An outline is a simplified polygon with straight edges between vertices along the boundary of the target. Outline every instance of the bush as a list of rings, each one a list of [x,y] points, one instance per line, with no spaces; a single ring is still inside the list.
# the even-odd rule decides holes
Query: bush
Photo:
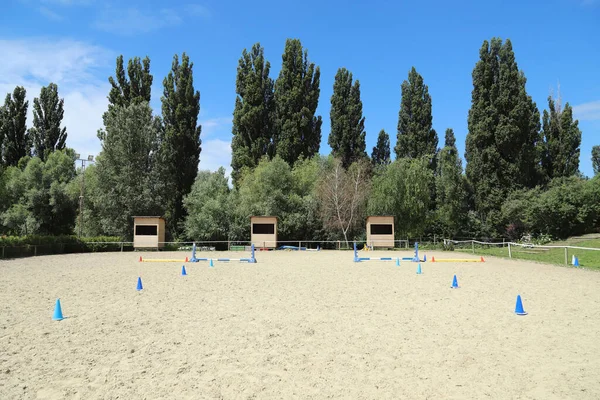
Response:
[[[29,235],[27,236],[4,236],[0,237],[0,257],[9,258],[14,258],[41,255],[76,253],[106,251],[120,251],[121,247],[120,243],[113,243],[122,241],[119,237],[101,237],[79,238],[75,236],[61,235],[63,236],[49,236]]]

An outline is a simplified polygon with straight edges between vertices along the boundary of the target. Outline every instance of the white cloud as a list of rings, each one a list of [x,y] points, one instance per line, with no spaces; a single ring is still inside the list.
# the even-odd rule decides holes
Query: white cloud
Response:
[[[77,41],[69,40],[54,40],[39,38],[15,40],[0,40],[0,54],[4,55],[5,61],[0,64],[0,101],[17,86],[23,86],[27,91],[27,98],[29,102],[27,125],[31,128],[33,98],[39,96],[41,87],[53,82],[58,85],[59,95],[65,102],[65,112],[63,123],[68,132],[67,145],[85,157],[98,154],[102,148],[97,137],[97,130],[103,127],[102,116],[108,105],[107,97],[110,87],[106,78],[113,73],[114,54],[105,49]],[[202,127],[202,147],[199,168],[214,171],[223,166],[229,176],[231,172],[231,140],[221,140],[231,136],[232,117],[213,117],[198,120]],[[155,112],[160,113],[160,106]]]
[[[573,106],[573,111],[575,118],[581,121],[589,121],[600,120],[600,100],[599,100]]]
[[[219,117],[215,118],[211,118],[203,120],[200,118],[199,123],[202,127],[201,138],[209,138],[213,136],[218,136],[222,137],[231,135],[232,117]]]
[[[110,5],[106,6],[99,12],[96,20],[93,24],[94,28],[110,33],[124,35],[128,36],[147,33],[158,30],[165,27],[171,27],[181,25],[185,17],[202,17],[207,18],[211,16],[210,10],[206,7],[199,4],[188,4],[182,7],[157,9],[147,8],[143,9],[135,7],[121,8]]]
[[[216,171],[220,166],[224,167],[228,176],[231,174],[231,142],[219,139],[213,139],[209,140],[202,140],[200,157],[199,170],[205,170]]]
[[[189,15],[201,17],[210,17],[211,15],[210,10],[206,7],[202,5],[198,4],[189,4],[185,6],[185,10]]]
[[[155,12],[145,11],[132,7],[127,9],[107,8],[100,12],[97,21],[92,25],[96,28],[103,31],[124,35],[132,35],[151,32],[167,26],[175,26],[180,24],[182,20],[178,13],[172,9],[162,9]]]
[[[59,21],[64,20],[62,16],[46,7],[42,6],[38,10],[40,13],[49,19],[55,21]]]
[[[92,4],[94,0],[41,0],[42,3],[53,4],[57,4],[63,6],[68,6],[87,5]]]
[[[3,99],[6,93],[12,92],[15,86],[25,86],[29,103],[27,123],[29,128],[33,122],[32,114],[33,98],[39,96],[40,88],[52,82],[58,84],[59,94],[65,101],[65,112],[63,123],[68,132],[67,145],[84,154],[97,154],[100,150],[100,143],[96,136],[97,130],[102,127],[102,114],[107,109],[109,86],[107,80],[98,78],[98,70],[103,72],[99,75],[106,76],[111,72],[103,70],[111,64],[111,53],[102,48],[73,40],[53,40],[41,38],[15,40],[0,40],[0,54],[4,55],[4,62],[0,63],[0,93]]]

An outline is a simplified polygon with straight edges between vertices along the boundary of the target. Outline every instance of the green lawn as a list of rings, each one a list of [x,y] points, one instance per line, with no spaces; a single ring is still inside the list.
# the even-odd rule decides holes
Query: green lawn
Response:
[[[553,264],[565,265],[565,252],[564,248],[541,249],[537,248],[525,248],[518,246],[511,246],[512,259],[521,259],[541,262]],[[569,265],[571,265],[572,255],[575,255],[578,259],[581,267],[600,270],[600,251],[572,249],[568,249],[567,254]],[[569,239],[565,241],[549,243],[549,245],[563,246],[567,245],[600,249],[600,239],[596,238],[594,239]],[[484,247],[475,245],[475,255],[487,255],[509,258],[508,247],[496,246]],[[465,244],[463,249],[456,248],[456,251],[472,253],[471,244]]]

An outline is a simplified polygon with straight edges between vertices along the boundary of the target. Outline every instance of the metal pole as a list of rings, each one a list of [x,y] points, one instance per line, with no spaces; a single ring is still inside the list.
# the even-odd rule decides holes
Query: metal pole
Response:
[[[475,253],[474,248],[474,242],[472,239],[472,253],[474,254]]]
[[[512,258],[511,247],[511,245],[509,241],[508,246],[509,258]]]
[[[569,266],[568,265],[568,249],[569,248],[565,247],[565,265]]]

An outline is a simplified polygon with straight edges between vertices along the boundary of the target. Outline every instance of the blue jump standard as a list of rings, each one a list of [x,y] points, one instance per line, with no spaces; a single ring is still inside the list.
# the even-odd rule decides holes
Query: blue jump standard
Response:
[[[216,261],[221,262],[228,262],[235,261],[251,263],[256,263],[254,243],[251,246],[251,258],[235,258],[237,259],[229,258],[217,258]],[[190,262],[211,261],[214,259],[206,258],[196,258],[196,246],[194,242],[192,250],[192,256]]]

